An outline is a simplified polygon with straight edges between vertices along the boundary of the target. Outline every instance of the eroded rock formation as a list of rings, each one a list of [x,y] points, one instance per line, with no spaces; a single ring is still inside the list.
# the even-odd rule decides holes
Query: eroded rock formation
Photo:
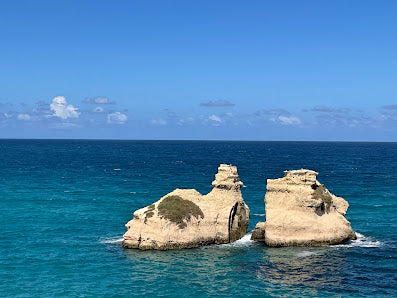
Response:
[[[249,208],[244,202],[240,190],[243,184],[239,179],[236,166],[221,164],[212,184],[214,186],[211,192],[206,195],[202,195],[194,189],[177,189],[163,197],[158,201],[147,207],[134,211],[134,218],[126,224],[127,231],[123,236],[124,240],[122,245],[129,248],[150,249],[156,249],[163,250],[179,248],[191,248],[211,244],[229,243],[239,239],[245,235],[249,221]]]
[[[317,181],[316,177],[318,173],[314,171],[305,169],[300,170],[286,171],[283,178],[267,180],[267,192],[265,196],[265,222],[259,222],[253,231],[251,239],[264,242],[270,246],[312,246],[343,243],[349,240],[356,239],[356,235],[351,227],[350,222],[345,219],[345,215],[349,205],[347,201],[330,193],[323,184]]]

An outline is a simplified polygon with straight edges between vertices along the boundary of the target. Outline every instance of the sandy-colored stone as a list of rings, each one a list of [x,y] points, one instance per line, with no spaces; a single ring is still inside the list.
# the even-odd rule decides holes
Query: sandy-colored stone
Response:
[[[252,240],[261,241],[265,242],[268,246],[312,246],[343,243],[349,240],[356,239],[356,235],[351,227],[350,222],[346,220],[345,215],[349,205],[347,201],[330,193],[323,184],[319,183],[316,178],[318,173],[312,170],[300,169],[302,170],[284,171],[285,175],[283,178],[267,180],[267,192],[265,196],[265,222],[261,222],[257,224],[252,234]]]
[[[194,189],[177,189],[161,198],[160,200],[149,206],[138,210],[134,212],[134,218],[126,224],[127,231],[123,236],[124,240],[122,245],[129,248],[150,249],[156,249],[163,250],[179,248],[191,248],[211,244],[229,243],[239,239],[245,235],[249,221],[249,208],[244,202],[240,190],[243,184],[239,179],[236,166],[221,164],[212,184],[214,187],[211,192],[206,195],[202,195]],[[173,204],[177,205],[171,210],[166,209]],[[186,208],[180,208],[183,204]],[[189,209],[190,213],[185,211]]]

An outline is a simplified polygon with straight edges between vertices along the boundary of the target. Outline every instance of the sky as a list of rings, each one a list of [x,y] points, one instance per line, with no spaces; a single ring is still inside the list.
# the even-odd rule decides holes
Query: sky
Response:
[[[82,138],[105,139],[248,140],[352,141],[397,141],[397,1],[232,1],[150,1],[40,1],[0,1],[0,138]]]

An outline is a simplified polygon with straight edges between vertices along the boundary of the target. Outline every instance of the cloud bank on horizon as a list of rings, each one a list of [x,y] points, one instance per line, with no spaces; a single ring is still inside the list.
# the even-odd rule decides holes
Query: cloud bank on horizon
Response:
[[[313,131],[327,133],[333,130],[348,130],[353,134],[368,130],[378,131],[387,128],[392,131],[397,128],[397,105],[386,105],[379,107],[378,112],[372,115],[367,114],[361,110],[348,107],[319,106],[307,107],[293,111],[281,108],[272,108],[241,112],[239,107],[227,101],[209,101],[209,105],[204,106],[210,110],[199,110],[199,113],[186,113],[182,115],[168,109],[158,111],[162,116],[158,118],[142,117],[119,106],[115,101],[111,101],[106,97],[87,97],[78,104],[72,104],[63,96],[57,96],[47,101],[43,100],[39,101],[32,107],[26,104],[0,103],[0,125],[2,129],[18,127],[24,129],[36,130],[35,138],[40,136],[40,132],[57,130],[68,131],[67,137],[73,137],[74,132],[80,131],[79,136],[90,138],[91,131],[111,128],[116,131],[123,127],[131,132],[128,138],[136,138],[133,132],[137,129],[146,129],[159,132],[157,139],[162,139],[161,130],[168,129],[177,133],[172,138],[178,139],[177,131],[184,130],[191,132],[185,139],[207,139],[195,133],[200,130],[205,131],[220,132],[213,137],[208,139],[223,139],[221,135],[237,128],[244,131],[254,133],[273,130],[277,132],[281,129],[293,129],[297,136],[311,134]],[[247,139],[243,134],[239,139],[266,140],[266,137],[256,138],[249,134]],[[31,136],[25,134],[26,139]],[[222,111],[217,110],[222,106]],[[203,106],[201,102],[198,106]]]
[[[67,99],[63,96],[57,96],[48,101],[42,100],[38,102],[31,108],[25,103],[17,105],[10,103],[0,105],[0,121],[0,127],[5,128],[17,127],[22,128],[35,128],[39,134],[40,131],[58,129],[71,129],[76,128],[84,130],[85,128],[99,126],[106,124],[125,124],[129,117],[124,113],[103,107],[109,104],[113,105],[117,103],[109,101],[106,97],[84,99],[83,103],[88,104],[96,104],[95,108],[91,109],[81,109],[73,105],[68,103]],[[5,107],[13,109],[6,112],[1,112],[1,110]]]
[[[125,1],[116,5],[102,0],[91,2],[74,0],[57,2],[20,0],[0,2],[0,38],[5,46],[0,48],[0,138],[90,138],[145,139],[300,140],[330,140],[397,141],[397,1],[370,2],[332,1],[249,1],[157,1],[156,5],[143,1]]]

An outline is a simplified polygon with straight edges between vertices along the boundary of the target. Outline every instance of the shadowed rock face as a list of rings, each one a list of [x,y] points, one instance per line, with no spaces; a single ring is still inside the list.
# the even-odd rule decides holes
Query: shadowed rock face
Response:
[[[270,246],[313,246],[331,244],[338,244],[357,238],[349,223],[344,217],[349,206],[347,201],[330,193],[323,184],[319,183],[316,178],[317,172],[304,169],[299,170],[285,171],[285,177],[278,179],[267,179],[267,192],[265,196],[265,222],[259,222],[253,231],[251,239],[264,242]]]
[[[127,231],[123,236],[124,240],[122,244],[126,248],[151,249],[163,250],[181,248],[190,248],[213,244],[229,243],[242,238],[246,233],[249,221],[249,208],[244,202],[240,190],[243,184],[239,179],[236,166],[221,164],[212,184],[214,187],[212,191],[206,195],[202,195],[194,189],[177,189],[163,197],[158,201],[147,207],[134,211],[134,218],[126,224]]]

